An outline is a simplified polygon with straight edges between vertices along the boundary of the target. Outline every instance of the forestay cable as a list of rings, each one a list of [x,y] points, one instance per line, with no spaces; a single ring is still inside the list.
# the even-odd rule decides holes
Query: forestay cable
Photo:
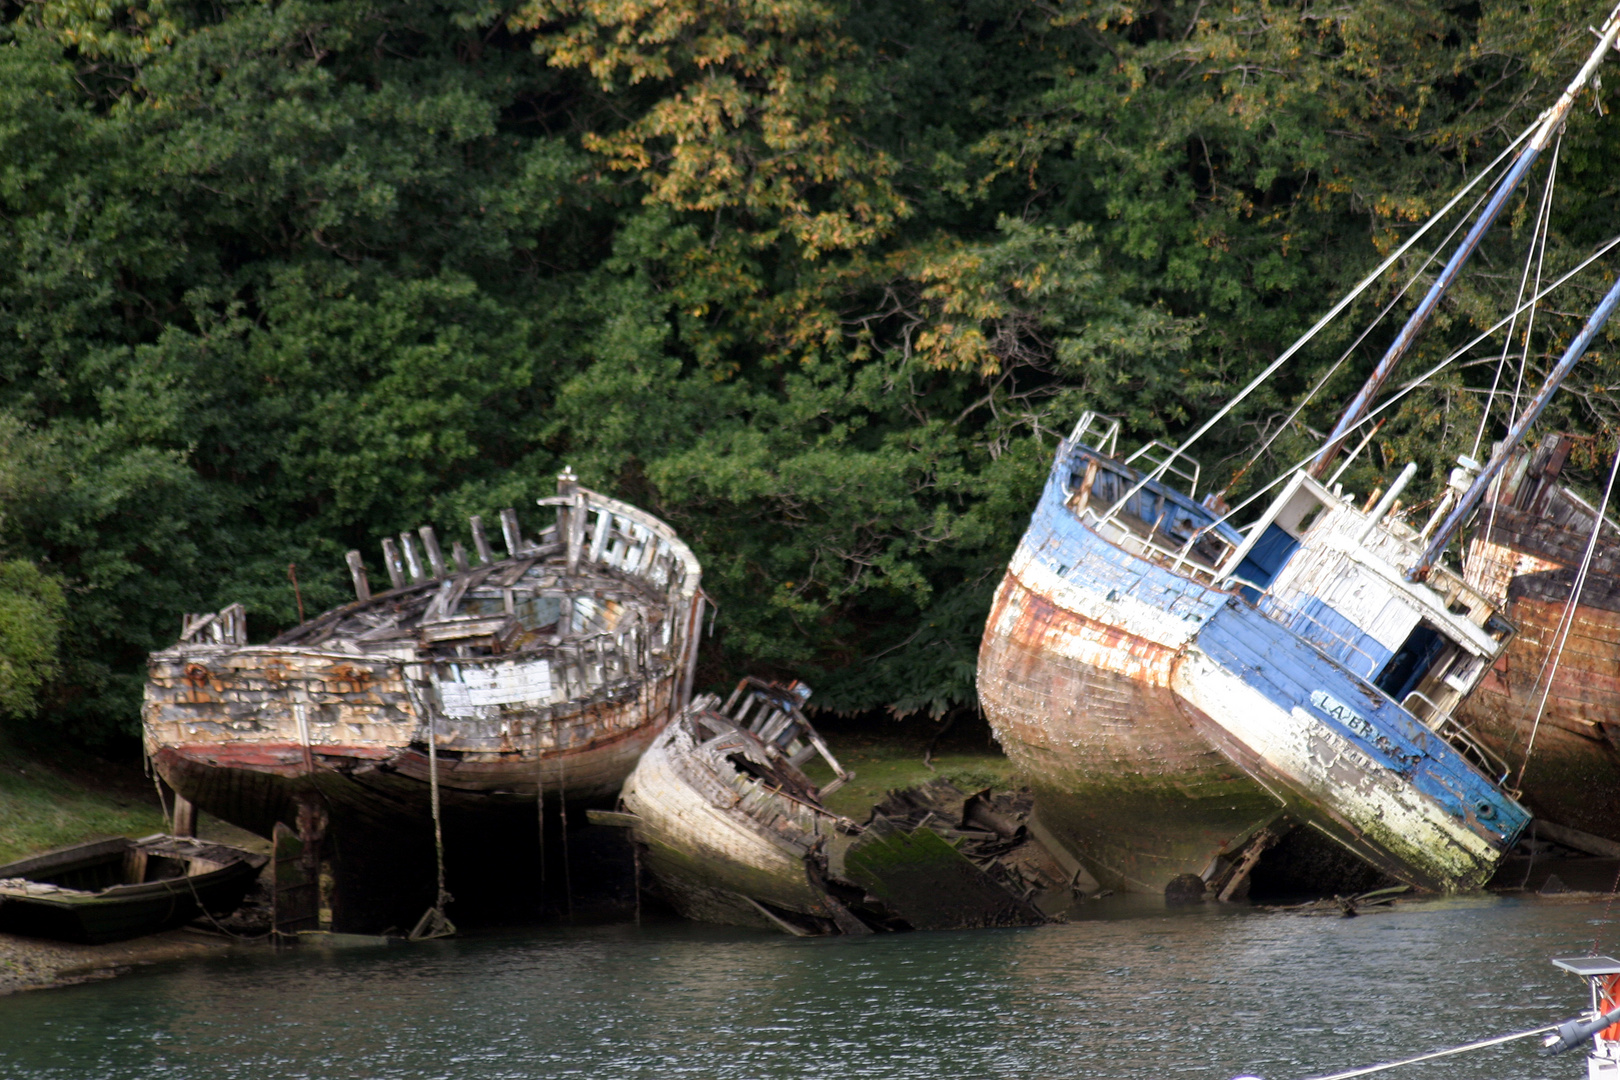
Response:
[[[1550,160],[1548,175],[1536,223],[1527,252],[1515,306],[1522,304],[1525,291],[1529,281],[1532,263],[1535,264],[1536,289],[1539,289],[1543,270],[1547,231],[1549,227],[1551,199],[1555,184],[1562,139],[1561,133]],[[1511,345],[1516,322],[1515,314],[1515,326],[1510,328],[1504,339],[1502,351],[1490,390],[1487,396],[1470,456],[1477,460],[1480,447]],[[1533,307],[1528,314],[1524,340],[1526,350],[1519,369],[1510,410],[1509,427],[1516,412],[1530,337],[1533,327],[1535,311]],[[1538,259],[1538,239],[1540,255]]]
[[[1424,236],[1476,186],[1514,152],[1541,124],[1540,117],[1529,126],[1488,165],[1466,184],[1439,210],[1301,336],[1297,339],[1234,397],[1230,399],[1177,448],[1152,473],[1144,472],[1142,480],[1124,495],[1104,517],[1111,516],[1151,479],[1161,476],[1178,457],[1183,456],[1191,446],[1265,381],[1378,279]]]
[[[1409,382],[1383,403],[1368,411],[1366,415],[1346,429],[1346,436],[1368,423],[1402,399],[1407,394],[1453,363],[1509,322],[1513,315],[1504,317],[1422,374]],[[1515,315],[1536,304],[1595,261],[1620,244],[1620,233],[1600,246],[1573,268],[1533,296],[1516,310]],[[1205,528],[1212,528],[1227,521],[1270,491],[1315,457],[1315,452],[1283,471],[1264,486],[1227,511]]]

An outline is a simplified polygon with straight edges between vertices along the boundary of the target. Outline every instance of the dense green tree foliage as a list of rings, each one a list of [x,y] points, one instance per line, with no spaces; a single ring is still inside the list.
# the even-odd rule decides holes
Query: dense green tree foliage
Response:
[[[145,652],[174,640],[179,614],[244,601],[261,639],[295,620],[289,563],[314,610],[343,599],[342,551],[426,522],[458,535],[461,515],[530,504],[560,468],[667,517],[696,548],[721,615],[704,670],[715,680],[744,667],[802,673],[835,708],[938,712],[971,699],[975,648],[987,601],[1041,482],[1055,437],[1087,406],[1121,416],[1132,440],[1182,435],[1297,335],[1545,107],[1585,52],[1602,3],[1544,0],[1517,3],[1021,0],[532,0],[510,9],[467,0],[137,0],[121,8],[78,0],[0,1],[0,512],[0,706],[97,738],[134,730]],[[1389,339],[1389,325],[1358,341],[1355,318],[1331,329],[1199,448],[1207,473],[1239,494],[1310,448]],[[1364,491],[1416,458],[1432,483],[1475,440],[1500,338],[1408,397],[1346,480]],[[1561,273],[1620,225],[1620,127],[1601,116],[1590,91],[1563,133],[1545,273]],[[1514,292],[1548,168],[1540,167],[1408,366],[1414,374],[1489,323]],[[1550,422],[1612,438],[1615,350],[1605,345]],[[1529,377],[1557,353],[1612,258],[1537,314]],[[1364,320],[1397,298],[1398,282],[1372,291],[1350,314]]]

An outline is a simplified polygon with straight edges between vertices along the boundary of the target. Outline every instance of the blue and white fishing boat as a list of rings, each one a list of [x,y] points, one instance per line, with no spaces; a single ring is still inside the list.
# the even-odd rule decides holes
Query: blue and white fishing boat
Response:
[[[1200,472],[1188,448],[1425,234],[1469,189],[1462,192],[1307,334],[1177,448],[1154,443],[1121,457],[1117,422],[1087,412],[1060,446],[1039,503],[998,590],[981,645],[978,676],[980,700],[998,739],[1037,791],[1037,836],[1074,854],[1104,887],[1156,892],[1193,874],[1221,898],[1235,898],[1263,852],[1284,836],[1330,838],[1323,852],[1348,852],[1380,872],[1428,891],[1466,890],[1483,885],[1530,818],[1505,785],[1507,766],[1454,722],[1453,713],[1504,649],[1513,629],[1493,602],[1439,559],[1620,297],[1620,285],[1610,292],[1488,464],[1460,457],[1438,510],[1420,530],[1399,519],[1398,500],[1417,470],[1410,464],[1382,496],[1356,501],[1329,474],[1342,445],[1368,426],[1375,397],[1620,35],[1620,8],[1614,9],[1586,63],[1561,96],[1498,160],[1507,166],[1471,229],[1314,458],[1276,480],[1273,500],[1240,530],[1218,496],[1199,497]]]

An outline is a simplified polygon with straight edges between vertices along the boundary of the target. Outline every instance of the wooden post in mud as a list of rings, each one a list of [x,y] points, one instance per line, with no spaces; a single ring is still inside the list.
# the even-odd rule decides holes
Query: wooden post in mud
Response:
[[[328,818],[324,807],[317,798],[302,794],[297,801],[295,829],[279,821],[274,825],[271,872],[272,888],[272,930],[277,936],[291,936],[301,931],[321,929],[320,866]]]
[[[172,829],[172,834],[176,836],[191,837],[196,836],[196,808],[188,799],[176,792],[173,810]]]

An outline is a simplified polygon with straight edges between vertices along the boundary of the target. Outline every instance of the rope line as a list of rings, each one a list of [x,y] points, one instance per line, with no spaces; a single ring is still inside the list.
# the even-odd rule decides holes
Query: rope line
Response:
[[[1442,1058],[1553,1032],[1557,1030],[1558,1025],[1550,1025],[1535,1029],[1497,1037],[1395,1061],[1309,1078],[1309,1080],[1347,1080],[1406,1065]]]
[[[1345,431],[1346,437],[1360,427],[1368,423],[1402,399],[1406,395],[1455,362],[1510,321],[1511,316],[1504,317],[1416,378],[1407,383],[1386,401],[1373,409]],[[1601,245],[1589,256],[1518,308],[1520,312],[1544,298],[1615,247],[1620,244],[1620,233]],[[1277,486],[1316,456],[1314,451],[1213,521],[1206,529],[1212,528],[1227,521]]]
[[[1472,216],[1487,197],[1488,192],[1479,197],[1466,214],[1462,216],[1443,240],[1432,250],[1423,263],[1407,280],[1397,293],[1364,329],[1328,370],[1298,403],[1283,424],[1278,427],[1222,489],[1221,497],[1251,468],[1261,459],[1281,434],[1290,428],[1301,412],[1371,333],[1404,297]]]
[[[544,753],[541,741],[541,728],[540,721],[536,719],[534,727],[536,763],[537,810],[539,833],[538,853],[539,857],[539,876],[541,907],[543,911],[545,905],[547,872],[546,865],[546,844],[545,839],[546,817],[544,798],[545,783],[544,772]]]
[[[437,880],[437,892],[434,905],[425,912],[409,936],[412,941],[455,935],[456,929],[445,913],[445,907],[452,899],[446,888],[445,860],[441,816],[441,806],[436,747],[437,735],[437,710],[424,694],[421,699],[428,721],[428,747],[431,813],[433,822]]]
[[[1142,480],[1110,509],[1104,518],[1111,517],[1152,478],[1162,476],[1169,466],[1274,373],[1375,282],[1459,203],[1482,180],[1518,149],[1519,145],[1541,126],[1540,117],[1523,132],[1403,243],[1259,374],[1168,455],[1166,461],[1150,473],[1144,472]]]
[[[1516,303],[1522,305],[1525,289],[1529,280],[1532,262],[1535,263],[1537,290],[1540,285],[1544,263],[1546,236],[1550,223],[1550,208],[1563,136],[1560,132],[1551,157],[1548,175],[1535,227],[1527,251]],[[1477,460],[1480,447],[1511,345],[1517,317],[1515,312],[1515,323],[1504,338],[1502,351],[1485,404],[1470,456]],[[1535,312],[1533,307],[1528,314],[1525,335],[1526,355],[1521,357],[1509,417],[1509,425],[1516,414],[1531,331],[1533,327]],[[1539,239],[1540,257],[1536,257]]]

